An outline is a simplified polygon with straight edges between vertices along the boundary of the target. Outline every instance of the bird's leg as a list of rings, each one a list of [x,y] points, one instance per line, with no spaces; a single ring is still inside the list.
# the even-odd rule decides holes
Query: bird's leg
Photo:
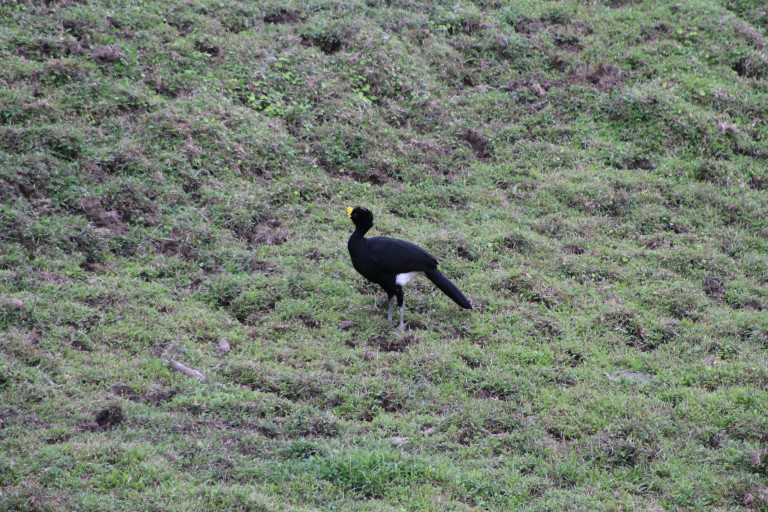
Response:
[[[400,331],[404,331],[404,306],[403,293],[402,286],[397,285],[395,289],[395,295],[396,295],[399,308],[400,318],[399,327]]]
[[[389,297],[389,307],[387,320],[390,325],[392,324],[393,314],[394,309],[395,297],[394,295],[393,295]]]

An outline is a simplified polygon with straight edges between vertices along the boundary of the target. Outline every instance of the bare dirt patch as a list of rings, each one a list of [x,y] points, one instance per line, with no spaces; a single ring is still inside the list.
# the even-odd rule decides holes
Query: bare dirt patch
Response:
[[[362,176],[356,176],[356,181],[368,183],[372,185],[382,185],[386,183],[390,180],[389,176],[383,171],[375,168],[370,170]]]
[[[582,50],[582,46],[580,43],[580,39],[577,35],[569,34],[555,33],[553,36],[553,40],[555,44],[559,47],[575,52]]]
[[[321,324],[320,321],[307,314],[297,314],[297,319],[301,321],[305,327],[312,329],[320,328]]]
[[[301,20],[301,16],[300,11],[292,9],[288,9],[281,7],[277,9],[267,13],[262,20],[266,23],[273,24],[291,24],[296,23]]]
[[[733,63],[731,67],[740,77],[754,78],[761,79],[768,76],[768,60],[763,55],[757,54],[748,54]]]
[[[322,253],[318,248],[312,248],[304,253],[305,258],[311,261],[316,262],[323,260],[328,258],[328,256]]]
[[[417,343],[417,338],[411,334],[404,335],[395,335],[394,337],[386,335],[373,337],[369,342],[371,346],[376,347],[380,350],[386,352],[403,352],[411,345]]]
[[[630,170],[638,169],[645,170],[654,170],[656,167],[652,161],[647,158],[638,156],[634,156],[624,159],[622,162],[623,167]]]
[[[91,55],[91,59],[101,64],[111,65],[115,64],[125,57],[124,56],[117,45],[107,45],[98,47]]]
[[[607,314],[602,318],[601,322],[615,332],[623,334],[627,337],[627,345],[637,348],[644,349],[649,349],[650,342],[645,329],[641,324],[640,320],[634,312],[628,311],[616,311]]]
[[[320,49],[324,53],[329,55],[337,52],[341,49],[343,42],[342,38],[340,36],[333,34],[326,35],[318,36],[301,35],[302,44],[306,46],[314,46]]]
[[[587,82],[593,85],[599,90],[603,92],[610,92],[615,88],[623,84],[624,80],[624,76],[621,70],[617,65],[613,64],[600,63],[600,64],[580,69],[577,76]]]
[[[82,425],[81,429],[85,431],[97,432],[111,429],[123,422],[125,418],[122,408],[118,405],[111,405],[97,412],[94,417],[94,421],[89,421]]]
[[[461,136],[462,140],[468,142],[475,156],[479,159],[486,159],[492,156],[493,152],[489,140],[485,135],[478,131],[473,129],[467,129]]]
[[[648,41],[654,41],[662,37],[667,37],[671,32],[670,26],[665,23],[660,23],[650,27],[646,27],[641,30],[641,36],[643,40]]]
[[[220,52],[220,48],[216,45],[205,39],[197,41],[194,45],[196,50],[201,53],[208,55],[209,57],[213,57],[218,56]]]
[[[565,356],[567,357],[567,362],[568,366],[572,367],[576,367],[580,365],[584,362],[584,357],[582,354],[571,349],[567,349],[565,352]]]
[[[127,384],[123,383],[119,383],[111,387],[110,391],[116,395],[129,399],[129,400],[144,403],[157,404],[170,401],[178,392],[175,390],[154,390],[146,392],[136,392]]]
[[[717,299],[721,298],[726,293],[726,289],[723,282],[722,278],[713,275],[709,273],[705,278],[702,284],[702,289],[706,295],[713,299]]]
[[[469,261],[474,261],[477,259],[476,258],[472,252],[467,248],[463,246],[459,246],[456,250],[456,254],[460,257]]]
[[[106,211],[98,198],[91,197],[87,197],[80,200],[80,205],[86,217],[89,221],[93,222],[96,227],[105,229],[111,233],[120,234],[125,232],[125,227],[121,215],[115,211]]]
[[[569,254],[580,255],[584,254],[585,252],[584,248],[581,245],[577,244],[570,244],[563,249],[565,253]]]
[[[667,240],[660,236],[655,236],[646,240],[643,244],[647,249],[654,250],[663,247],[674,247],[674,242],[670,240]]]
[[[233,232],[242,240],[255,245],[281,245],[289,239],[289,233],[281,229],[281,222],[274,218],[261,219],[257,218],[250,222],[246,222],[238,223],[232,226]]]
[[[549,321],[541,319],[534,319],[534,327],[526,332],[527,335],[540,338],[551,338],[559,336],[563,331],[555,324]]]

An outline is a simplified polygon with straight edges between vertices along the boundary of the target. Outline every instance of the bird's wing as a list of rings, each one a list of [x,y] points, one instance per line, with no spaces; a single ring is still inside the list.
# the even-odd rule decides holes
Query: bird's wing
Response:
[[[437,260],[422,248],[412,243],[401,240],[384,237],[373,237],[367,239],[368,253],[373,261],[381,271],[394,274],[416,271],[421,272],[435,268],[437,264]]]

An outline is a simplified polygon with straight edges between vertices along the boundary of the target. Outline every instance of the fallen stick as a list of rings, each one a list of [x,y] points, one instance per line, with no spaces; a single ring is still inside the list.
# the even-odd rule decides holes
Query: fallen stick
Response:
[[[206,376],[199,371],[174,360],[167,360],[170,366],[175,370],[179,372],[188,376],[200,379],[202,381],[206,380]]]

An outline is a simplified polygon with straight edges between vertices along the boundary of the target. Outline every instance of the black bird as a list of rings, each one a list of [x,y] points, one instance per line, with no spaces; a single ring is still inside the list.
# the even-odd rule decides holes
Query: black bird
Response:
[[[461,307],[467,309],[473,308],[469,301],[458,288],[437,269],[437,260],[422,248],[406,241],[384,237],[364,238],[373,225],[373,213],[368,209],[361,207],[349,208],[346,213],[355,225],[355,229],[348,242],[348,248],[354,268],[366,279],[379,285],[388,295],[389,302],[388,323],[392,323],[395,297],[400,311],[400,331],[404,328],[403,286],[414,277],[423,274],[444,293]]]

